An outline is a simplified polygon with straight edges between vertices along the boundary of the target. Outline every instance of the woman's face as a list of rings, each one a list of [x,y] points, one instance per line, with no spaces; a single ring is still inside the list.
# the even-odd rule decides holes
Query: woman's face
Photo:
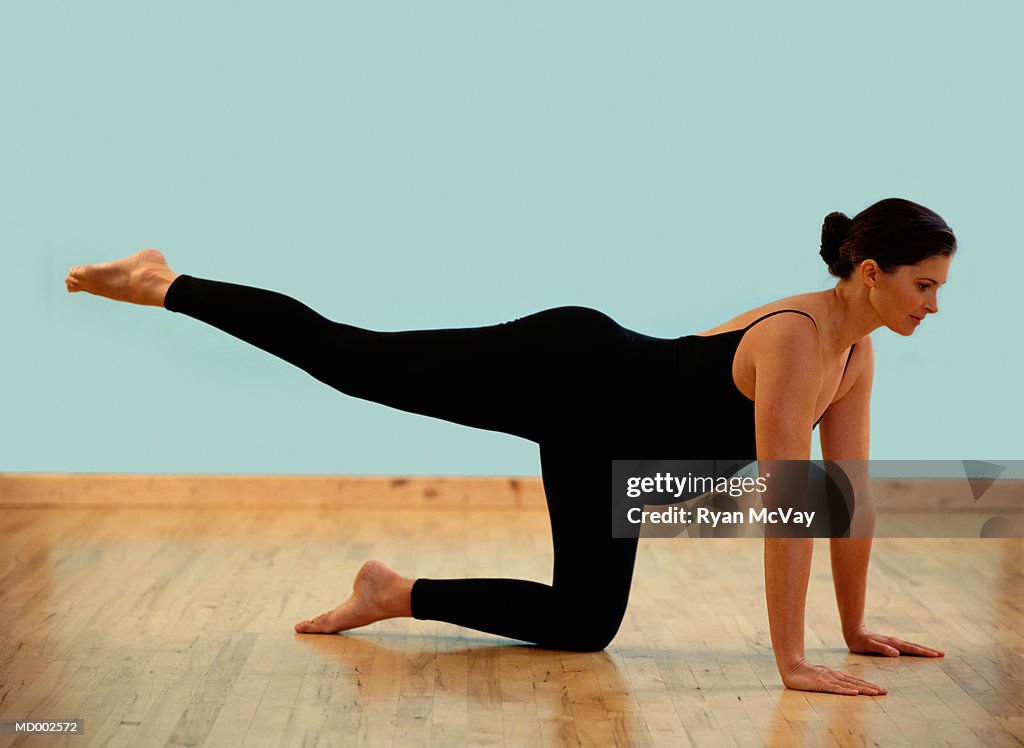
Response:
[[[933,256],[916,264],[899,266],[891,273],[882,272],[876,267],[864,280],[868,283],[868,276],[873,280],[868,297],[884,325],[903,336],[911,336],[927,315],[937,313],[938,309],[937,294],[938,288],[946,282],[951,258],[944,256]]]

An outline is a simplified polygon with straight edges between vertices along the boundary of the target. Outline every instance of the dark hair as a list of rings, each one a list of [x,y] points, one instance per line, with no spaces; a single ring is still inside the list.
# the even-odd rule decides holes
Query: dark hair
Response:
[[[919,204],[901,198],[888,198],[875,203],[851,218],[840,212],[833,212],[826,216],[822,227],[820,255],[829,267],[829,272],[836,277],[845,278],[866,259],[875,260],[883,272],[892,272],[897,266],[913,264],[936,255],[952,256],[956,249],[956,239],[951,229],[939,215]]]

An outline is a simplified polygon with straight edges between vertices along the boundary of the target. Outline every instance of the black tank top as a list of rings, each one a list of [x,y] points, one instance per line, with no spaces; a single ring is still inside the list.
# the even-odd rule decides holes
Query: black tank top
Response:
[[[746,332],[762,320],[783,312],[794,312],[808,317],[817,326],[812,316],[805,312],[793,309],[783,309],[767,313],[740,329],[705,336],[689,335],[677,339],[677,371],[690,395],[689,411],[700,422],[702,433],[698,441],[688,446],[713,457],[731,457],[756,460],[756,445],[754,421],[754,402],[745,396],[735,385],[732,374],[733,362],[738,346]],[[851,346],[844,369],[844,375],[855,347]],[[820,419],[811,428],[816,428]]]

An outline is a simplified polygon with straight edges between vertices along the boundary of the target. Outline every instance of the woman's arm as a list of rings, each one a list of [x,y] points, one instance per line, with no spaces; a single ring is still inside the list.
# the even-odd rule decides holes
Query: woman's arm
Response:
[[[759,470],[763,476],[786,465],[777,461],[808,461],[816,401],[821,385],[822,370],[820,345],[817,333],[809,319],[793,317],[768,326],[758,339],[755,357],[755,422]],[[809,664],[804,657],[804,612],[813,545],[813,538],[766,538],[764,555],[766,592],[771,638],[778,668],[784,684],[789,688],[854,695],[861,693],[872,695],[885,693],[886,689],[840,671]]]
[[[836,597],[844,639],[852,653],[874,653],[897,657],[900,653],[927,656],[944,656],[941,651],[896,638],[872,633],[866,626],[864,619],[867,579],[874,523],[874,504],[869,482],[868,462],[870,425],[870,398],[873,381],[874,361],[871,338],[867,337],[856,346],[859,360],[852,369],[855,379],[849,391],[828,409],[820,425],[822,453],[825,460],[838,462],[851,482],[856,500],[851,537],[830,539],[831,564]]]
[[[820,346],[816,329],[807,317],[786,315],[770,326],[764,324],[764,334],[758,338],[755,362],[755,418],[757,453],[760,474],[766,475],[783,470],[784,464],[775,461],[808,460],[816,400],[821,383]],[[813,543],[811,538],[774,538],[766,536],[764,546],[765,582],[771,638],[778,668],[785,681],[787,672],[804,660],[804,610]]]
[[[855,511],[856,529],[849,538],[831,538],[830,551],[834,585],[844,638],[848,643],[854,632],[863,628],[867,573],[871,549],[874,520],[874,509],[868,481],[868,470],[870,423],[870,399],[873,380],[874,360],[871,338],[867,337],[856,345],[857,360],[851,370],[854,380],[848,392],[828,408],[820,424],[820,436],[823,459],[827,461],[838,461],[851,482],[856,500]]]

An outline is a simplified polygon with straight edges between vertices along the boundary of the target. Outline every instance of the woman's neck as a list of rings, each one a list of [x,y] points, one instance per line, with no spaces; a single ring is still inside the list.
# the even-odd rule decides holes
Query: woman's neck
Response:
[[[840,280],[834,288],[824,292],[828,317],[826,321],[827,330],[825,344],[837,355],[882,325],[881,321],[868,298],[868,289],[862,285],[857,287],[852,283]]]

